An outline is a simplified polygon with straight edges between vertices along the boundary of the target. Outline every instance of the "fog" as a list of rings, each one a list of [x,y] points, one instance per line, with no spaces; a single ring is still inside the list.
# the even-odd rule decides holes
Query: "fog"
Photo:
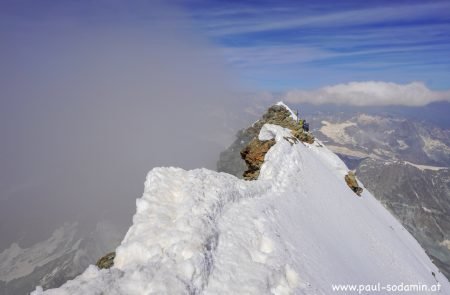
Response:
[[[238,127],[235,113],[237,84],[212,45],[194,33],[189,20],[178,7],[138,1],[124,7],[121,1],[84,3],[76,2],[63,6],[48,0],[33,4],[8,1],[0,3],[0,87],[1,91],[0,112],[0,251],[16,240],[23,247],[47,238],[53,230],[64,222],[80,221],[89,224],[105,218],[122,225],[130,224],[135,208],[135,199],[141,196],[146,173],[155,166],[178,166],[188,169],[200,167],[214,168],[219,152],[230,143],[233,133]]]

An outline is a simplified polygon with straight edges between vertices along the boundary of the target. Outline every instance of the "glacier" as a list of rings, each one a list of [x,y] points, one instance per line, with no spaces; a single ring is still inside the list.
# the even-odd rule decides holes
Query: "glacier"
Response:
[[[344,177],[349,168],[318,139],[312,144],[285,140],[291,136],[290,130],[276,125],[265,124],[258,135],[260,140],[276,139],[276,144],[267,152],[258,180],[245,181],[228,174],[202,169],[188,171],[172,167],[153,168],[147,175],[143,196],[136,201],[137,211],[133,218],[133,223],[117,250],[113,268],[100,270],[93,265],[79,276],[56,289],[44,290],[38,286],[32,295],[94,294],[332,294],[332,284],[440,284],[441,294],[450,294],[450,284],[438,270],[417,242],[387,210],[365,189],[360,198],[345,184]]]

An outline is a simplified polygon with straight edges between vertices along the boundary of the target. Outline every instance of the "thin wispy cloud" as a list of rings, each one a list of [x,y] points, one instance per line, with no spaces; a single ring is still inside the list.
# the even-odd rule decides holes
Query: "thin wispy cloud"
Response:
[[[253,14],[254,18],[246,18],[246,25],[236,24],[229,20],[223,19],[219,23],[225,28],[222,30],[215,30],[212,34],[237,34],[275,30],[291,29],[299,27],[310,26],[314,27],[333,26],[333,27],[363,25],[393,21],[397,23],[404,21],[408,21],[438,16],[440,19],[449,20],[450,15],[446,12],[450,10],[450,3],[446,2],[435,2],[437,3],[416,4],[410,5],[406,4],[396,5],[390,5],[379,7],[372,7],[360,9],[339,11],[330,11],[314,15],[303,16],[298,10],[292,9],[290,11],[284,10],[280,13],[279,18],[274,18],[273,10],[264,16],[264,10]]]
[[[226,59],[231,63],[241,68],[248,67],[270,65],[295,64],[319,61],[332,64],[338,62],[338,59],[352,58],[346,61],[346,65],[357,65],[359,68],[388,65],[385,63],[361,62],[355,58],[359,56],[370,56],[383,55],[384,59],[389,58],[389,54],[395,56],[406,51],[410,53],[419,52],[426,52],[430,50],[435,50],[434,45],[412,45],[408,46],[400,44],[386,48],[376,48],[362,49],[355,51],[337,51],[322,49],[318,47],[305,47],[297,45],[271,46],[262,46],[235,48],[224,48],[223,51]],[[404,58],[394,58],[389,65],[413,65],[418,61],[412,60],[406,63]],[[441,49],[450,52],[450,45],[444,45]]]
[[[331,4],[327,1],[295,2],[284,1],[255,3],[249,2],[234,2],[208,1],[206,6],[198,5],[191,10],[194,22],[207,36],[222,48],[222,52],[231,65],[238,67],[244,80],[259,81],[256,86],[264,89],[281,90],[288,85],[292,88],[302,86],[313,87],[321,84],[324,76],[328,77],[326,84],[340,83],[351,80],[383,80],[390,79],[395,82],[424,81],[433,87],[445,88],[449,86],[448,70],[450,63],[450,2],[446,1],[423,2],[414,0],[397,3],[390,1],[365,2],[359,1],[340,1]],[[382,69],[390,69],[390,74],[382,73]],[[319,73],[319,78],[306,73]],[[201,1],[195,3],[207,3]]]
[[[286,64],[311,61],[324,58],[336,56],[331,52],[315,48],[311,48],[299,46],[254,46],[256,47],[240,48],[227,48],[223,49],[223,52],[228,61],[240,67],[244,67],[273,64]]]

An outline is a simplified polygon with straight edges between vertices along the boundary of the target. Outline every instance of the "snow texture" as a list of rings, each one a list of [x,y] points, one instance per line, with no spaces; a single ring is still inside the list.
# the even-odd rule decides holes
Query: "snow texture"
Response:
[[[92,265],[80,276],[59,288],[45,291],[38,287],[33,295],[87,294],[332,294],[331,284],[406,284],[419,282],[431,285],[440,282],[443,294],[450,294],[450,285],[433,264],[413,237],[365,190],[359,198],[345,185],[344,176],[348,170],[343,162],[318,141],[311,145],[301,143],[293,144],[282,138],[291,132],[279,126],[266,124],[260,132],[259,139],[275,138],[277,143],[267,152],[258,181],[245,181],[228,174],[201,169],[187,171],[177,168],[155,168],[147,175],[144,194],[137,202],[137,210],[130,228],[118,249],[114,267],[108,270],[100,270]]]

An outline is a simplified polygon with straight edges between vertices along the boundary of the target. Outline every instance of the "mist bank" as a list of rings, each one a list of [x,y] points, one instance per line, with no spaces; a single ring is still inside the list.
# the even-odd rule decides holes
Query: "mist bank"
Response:
[[[123,1],[90,3],[74,3],[64,6],[46,0],[43,4],[2,2],[0,12],[0,31],[2,42],[0,49],[0,86],[2,93],[0,100],[0,136],[2,143],[0,154],[0,251],[16,240],[24,247],[48,237],[55,228],[67,221],[81,221],[94,224],[97,220],[106,219],[119,223],[130,223],[135,207],[134,200],[141,195],[146,173],[155,166],[179,166],[187,169],[201,167],[214,168],[219,152],[229,143],[237,128],[239,98],[236,94],[238,87],[233,75],[220,59],[214,47],[205,40],[194,34],[189,21],[179,8],[162,4],[137,2],[123,10]]]

